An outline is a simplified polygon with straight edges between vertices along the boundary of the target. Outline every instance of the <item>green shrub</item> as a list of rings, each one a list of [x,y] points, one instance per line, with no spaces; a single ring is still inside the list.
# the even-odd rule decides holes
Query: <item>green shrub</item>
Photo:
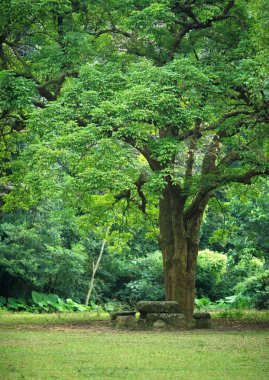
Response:
[[[157,252],[151,253],[144,257],[132,260],[130,264],[128,269],[130,277],[128,282],[126,282],[122,289],[116,293],[116,297],[121,301],[125,303],[133,304],[140,300],[164,300],[164,295],[162,259],[162,255],[160,251],[155,251]]]
[[[196,288],[196,293],[198,298],[208,298],[214,301],[225,296],[222,280],[224,275],[226,271],[227,259],[226,255],[206,249],[207,250],[200,251],[198,255],[197,265]]]
[[[241,256],[237,256],[239,254],[231,250],[227,254],[228,259],[227,264],[227,271],[224,277],[225,285],[229,293],[234,292],[234,289],[237,284],[244,281],[248,278],[257,275],[261,272],[265,261],[253,256],[249,253],[245,254],[246,249],[241,252]]]
[[[252,307],[259,309],[269,309],[269,270],[268,270],[256,276],[253,276],[240,283],[236,287],[237,293],[242,296],[249,297],[250,301]]]
[[[6,213],[1,221],[0,236],[0,288],[3,288],[3,294],[9,297],[19,298],[17,297],[30,298],[32,289],[46,293],[55,293],[65,298],[70,297],[82,300],[86,292],[86,278],[88,267],[88,256],[84,240],[80,238],[74,220],[63,217],[58,204],[49,201],[40,204],[34,212],[35,217],[33,222],[33,210]]]
[[[195,299],[195,309],[199,311],[209,311],[207,310],[212,309],[212,304],[210,300],[208,298],[204,297],[200,299]]]

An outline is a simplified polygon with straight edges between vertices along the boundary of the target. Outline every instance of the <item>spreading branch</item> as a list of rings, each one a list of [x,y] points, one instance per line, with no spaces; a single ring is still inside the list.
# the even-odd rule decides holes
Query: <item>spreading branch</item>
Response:
[[[93,35],[97,37],[98,37],[104,34],[112,33],[116,34],[120,34],[128,38],[131,38],[131,33],[127,32],[117,28],[118,27],[114,26],[112,28],[100,30],[95,32],[90,32],[89,34]]]
[[[141,200],[141,202],[138,206],[141,211],[145,214],[146,214],[146,210],[147,200],[143,191],[142,188],[145,183],[147,183],[148,179],[147,173],[141,173],[138,179],[135,183],[135,185],[137,189],[138,194]]]
[[[202,137],[204,132],[211,131],[213,131],[219,128],[224,122],[237,116],[242,115],[254,116],[256,114],[252,112],[245,110],[238,110],[236,111],[228,112],[220,117],[215,123],[211,124],[204,124],[204,126],[201,122],[199,127],[198,129],[196,124],[193,129],[179,134],[177,138],[178,141],[183,141],[191,137],[196,136],[196,138],[198,138]],[[222,130],[222,134],[224,133]]]
[[[4,34],[0,35],[0,54],[1,68],[4,70],[8,70],[8,61],[4,52],[3,46],[7,36],[4,32]]]
[[[218,15],[212,17],[203,22],[199,20],[192,10],[191,6],[185,5],[178,5],[179,9],[184,12],[193,20],[186,24],[180,29],[175,38],[174,44],[168,57],[168,61],[172,61],[176,52],[177,52],[182,40],[186,34],[192,30],[198,30],[205,29],[211,27],[213,23],[227,19],[233,16],[229,13],[232,7],[234,6],[235,0],[229,0],[222,13]]]
[[[225,176],[218,176],[218,179],[214,187],[215,188],[223,184],[231,183],[232,182],[246,184],[251,184],[251,180],[253,177],[260,176],[269,175],[269,166],[268,167],[262,168],[264,167],[258,168],[253,168],[243,173],[236,173]],[[268,161],[268,166],[269,164],[269,162]]]

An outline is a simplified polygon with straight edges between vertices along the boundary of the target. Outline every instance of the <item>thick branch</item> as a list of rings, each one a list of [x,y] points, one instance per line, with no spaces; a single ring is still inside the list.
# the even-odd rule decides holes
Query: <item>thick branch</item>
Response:
[[[246,154],[244,153],[247,151],[251,153],[252,156],[253,152],[256,156],[257,157],[251,160],[249,158],[248,162],[252,161],[255,165],[258,163],[266,161],[265,157],[260,154],[260,152],[253,150],[250,146],[250,144],[254,142],[257,139],[253,139],[247,144],[240,144],[237,149],[232,150],[225,156],[220,160],[217,166],[217,167],[220,171],[224,166],[228,167],[234,162],[242,159],[242,153]]]
[[[200,118],[196,118],[195,129],[194,134],[191,138],[189,144],[189,148],[188,155],[186,161],[185,182],[184,191],[188,190],[190,186],[192,181],[192,177],[193,167],[195,160],[194,153],[197,145],[197,141],[200,136],[200,128],[202,120]]]
[[[27,64],[21,56],[15,45],[8,41],[5,41],[5,42],[10,48],[16,57],[19,62],[21,63],[24,68],[28,68],[28,65]]]
[[[58,98],[55,95],[50,92],[47,88],[42,85],[40,86],[38,86],[37,89],[41,97],[42,97],[48,100],[49,101],[54,101]]]
[[[184,220],[186,225],[188,225],[189,221],[193,218],[194,214],[200,217],[203,215],[205,208],[209,200],[212,195],[211,191],[213,190],[213,187],[209,188],[209,186],[207,189],[203,189],[199,191],[189,207],[185,210],[184,215]]]
[[[161,169],[161,164],[156,159],[152,158],[151,153],[147,145],[145,143],[142,147],[138,146],[136,140],[129,136],[127,136],[122,138],[122,140],[126,143],[130,145],[136,149],[145,157],[149,164],[149,165],[153,171],[160,171]]]
[[[73,71],[75,72],[68,72],[64,73],[57,79],[48,81],[44,83],[40,83],[32,74],[28,73],[15,72],[14,75],[17,77],[21,77],[32,80],[33,81],[37,84],[37,89],[40,96],[44,98],[48,101],[53,101],[57,100],[61,87],[67,77],[71,77],[76,78],[78,77],[78,72]],[[55,94],[52,93],[47,87],[47,86],[51,86],[49,85],[55,85]]]
[[[203,180],[203,176],[209,173],[214,173],[215,169],[216,160],[218,155],[219,150],[220,140],[218,135],[215,135],[212,141],[209,145],[205,154],[202,164],[202,182]]]
[[[216,22],[221,21],[226,19],[232,17],[229,13],[229,12],[234,5],[235,1],[236,0],[230,0],[224,9],[222,14],[213,17],[203,22],[199,21],[196,15],[192,12],[191,8],[185,5],[186,6],[181,6],[181,8],[188,16],[192,18],[193,21],[189,23],[184,25],[184,27],[180,30],[176,36],[172,49],[168,57],[168,61],[172,60],[180,45],[182,40],[187,33],[192,30],[196,30],[205,29],[211,27],[215,21]]]
[[[6,35],[4,34],[0,36],[0,54],[1,68],[4,70],[8,70],[8,62],[3,50],[3,45],[5,41]]]
[[[186,164],[185,179],[186,181],[192,177],[192,173],[194,162],[194,152],[196,145],[196,143],[197,139],[192,138],[189,145],[188,155],[186,160]]]
[[[138,194],[141,200],[141,204],[138,205],[139,209],[145,214],[146,214],[146,210],[147,200],[144,193],[142,189],[143,185],[148,181],[147,174],[148,173],[141,173],[138,179],[135,183],[135,186],[136,184]]]
[[[130,36],[132,35],[128,32],[121,30],[114,26],[114,27],[107,29],[101,30],[94,32],[89,33],[97,37],[98,37],[104,34],[111,33],[120,34],[128,38],[132,37]]]
[[[49,101],[53,101],[57,99],[55,95],[53,94],[42,84],[32,75],[29,73],[24,73],[16,72],[14,73],[15,77],[21,77],[32,80],[33,81],[37,84],[37,89],[39,93],[40,96],[48,100]]]
[[[237,174],[233,174],[225,176],[220,177],[219,176],[218,181],[214,187],[215,188],[223,184],[233,182],[245,184],[251,184],[251,180],[253,177],[260,176],[269,175],[269,167],[266,168],[253,168],[243,173]]]
[[[240,156],[238,151],[233,150],[231,152],[221,159],[218,165],[218,167],[224,166],[228,167],[234,162],[240,159]]]
[[[215,123],[209,125],[205,125],[199,124],[202,126],[198,128],[197,129],[197,124],[194,128],[179,135],[177,138],[178,141],[183,141],[195,135],[198,138],[202,137],[204,132],[208,131],[212,131],[215,130],[219,127],[227,120],[240,115],[255,115],[254,113],[246,110],[236,110],[238,111],[229,112],[220,117]]]
[[[269,161],[266,167],[257,168],[253,168],[249,170],[242,173],[236,173],[228,175],[221,175],[221,173],[215,173],[210,183],[205,183],[205,176],[200,189],[190,206],[185,210],[184,216],[186,223],[197,213],[201,212],[207,203],[207,202],[212,195],[212,191],[223,185],[233,182],[245,184],[251,184],[251,179],[256,176],[269,175]],[[223,162],[228,163],[236,158],[236,152],[230,152],[232,153],[224,158]]]
[[[204,128],[203,127],[203,131],[210,130],[214,130],[218,128],[220,126],[227,120],[240,115],[253,115],[253,112],[252,112],[245,110],[236,110],[238,111],[229,112],[220,117],[216,122]]]

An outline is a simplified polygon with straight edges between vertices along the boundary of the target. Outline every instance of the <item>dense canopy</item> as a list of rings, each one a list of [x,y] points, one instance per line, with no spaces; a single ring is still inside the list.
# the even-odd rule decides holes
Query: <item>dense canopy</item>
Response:
[[[166,299],[178,301],[187,318],[191,318],[194,302],[196,266],[202,220],[209,201],[222,189],[234,183],[250,184],[253,178],[269,174],[268,147],[269,96],[267,18],[269,9],[266,0],[237,0],[216,1],[194,0],[127,0],[100,1],[69,0],[53,1],[5,0],[0,4],[0,86],[1,202],[5,211],[14,208],[30,208],[45,200],[60,201],[76,212],[84,232],[98,226],[120,226],[127,214],[134,226],[144,225],[143,214],[152,232],[156,232],[156,221],[159,221],[160,235],[159,240],[163,258]]]

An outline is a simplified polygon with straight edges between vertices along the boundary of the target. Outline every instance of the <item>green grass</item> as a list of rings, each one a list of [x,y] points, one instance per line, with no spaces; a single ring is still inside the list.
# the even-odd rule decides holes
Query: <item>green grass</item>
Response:
[[[86,322],[94,320],[109,320],[109,313],[85,312],[75,312],[43,314],[36,314],[24,312],[12,312],[0,311],[0,325],[29,324],[54,324],[75,323]]]
[[[227,309],[229,310],[212,312],[212,317],[213,319],[226,318],[231,318],[260,323],[258,322],[269,322],[269,310],[263,310],[259,311],[254,309]]]
[[[93,315],[81,313],[62,315],[63,321],[59,331],[57,316],[41,314],[41,315],[10,314],[2,313],[0,327],[0,379],[97,379],[156,380],[160,379],[205,380],[239,380],[268,379],[269,367],[269,331],[224,332],[204,331],[143,332],[133,331],[122,331],[110,329],[98,329],[98,323],[95,329],[89,328]],[[89,317],[87,323],[74,328],[74,322],[85,322],[85,316]]]

